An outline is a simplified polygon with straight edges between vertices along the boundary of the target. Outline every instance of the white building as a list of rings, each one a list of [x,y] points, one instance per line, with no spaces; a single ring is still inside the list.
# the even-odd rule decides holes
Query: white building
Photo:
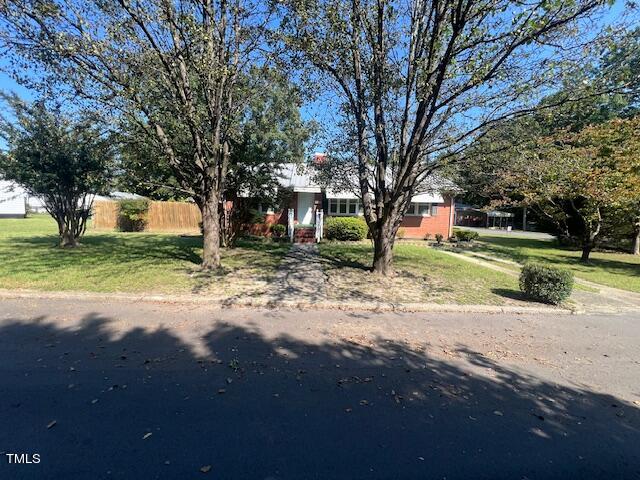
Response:
[[[28,196],[22,187],[12,182],[0,180],[0,218],[25,218],[27,211]]]

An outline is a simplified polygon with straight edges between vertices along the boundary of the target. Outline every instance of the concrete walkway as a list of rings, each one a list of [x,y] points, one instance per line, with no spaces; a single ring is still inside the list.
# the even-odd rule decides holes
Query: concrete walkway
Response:
[[[278,272],[270,289],[270,297],[279,302],[294,302],[313,303],[327,300],[325,289],[326,279],[316,244],[294,244],[279,266]]]

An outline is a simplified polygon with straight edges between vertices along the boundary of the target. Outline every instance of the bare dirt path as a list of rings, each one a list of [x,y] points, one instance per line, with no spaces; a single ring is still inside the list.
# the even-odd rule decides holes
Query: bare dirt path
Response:
[[[222,310],[200,305],[20,299],[2,299],[0,309],[0,452],[41,454],[38,465],[0,465],[0,478],[18,479],[203,478],[230,479],[396,479],[437,478],[458,479],[637,478],[640,473],[640,317],[632,315],[562,315],[410,314],[236,309]]]

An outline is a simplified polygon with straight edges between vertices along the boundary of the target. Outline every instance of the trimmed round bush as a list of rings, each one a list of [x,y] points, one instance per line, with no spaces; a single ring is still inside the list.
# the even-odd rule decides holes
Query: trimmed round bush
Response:
[[[526,264],[522,269],[519,281],[520,288],[523,293],[532,299],[546,303],[557,304],[561,303],[569,297],[572,291],[574,281],[572,273],[566,270],[555,267],[536,264]]]
[[[461,230],[456,230],[454,233],[455,238],[459,241],[466,242],[471,242],[479,238],[479,236],[478,232],[473,231]]]
[[[368,227],[366,223],[362,218],[354,217],[327,217],[325,220],[324,229],[325,237],[330,240],[349,241],[356,241],[365,239],[368,231]]]
[[[271,230],[274,236],[277,237],[281,237],[285,235],[287,230],[285,225],[279,224],[275,224],[271,226]]]

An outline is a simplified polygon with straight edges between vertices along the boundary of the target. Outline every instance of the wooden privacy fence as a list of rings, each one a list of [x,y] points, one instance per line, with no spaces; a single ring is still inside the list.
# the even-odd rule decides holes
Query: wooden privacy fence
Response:
[[[196,205],[191,203],[180,202],[151,201],[150,203],[145,231],[199,231],[199,222],[201,222],[201,215],[200,211]],[[92,222],[93,228],[100,229],[108,229],[113,230],[118,228],[118,215],[119,207],[118,202],[110,201],[95,201],[93,207],[93,213]]]

